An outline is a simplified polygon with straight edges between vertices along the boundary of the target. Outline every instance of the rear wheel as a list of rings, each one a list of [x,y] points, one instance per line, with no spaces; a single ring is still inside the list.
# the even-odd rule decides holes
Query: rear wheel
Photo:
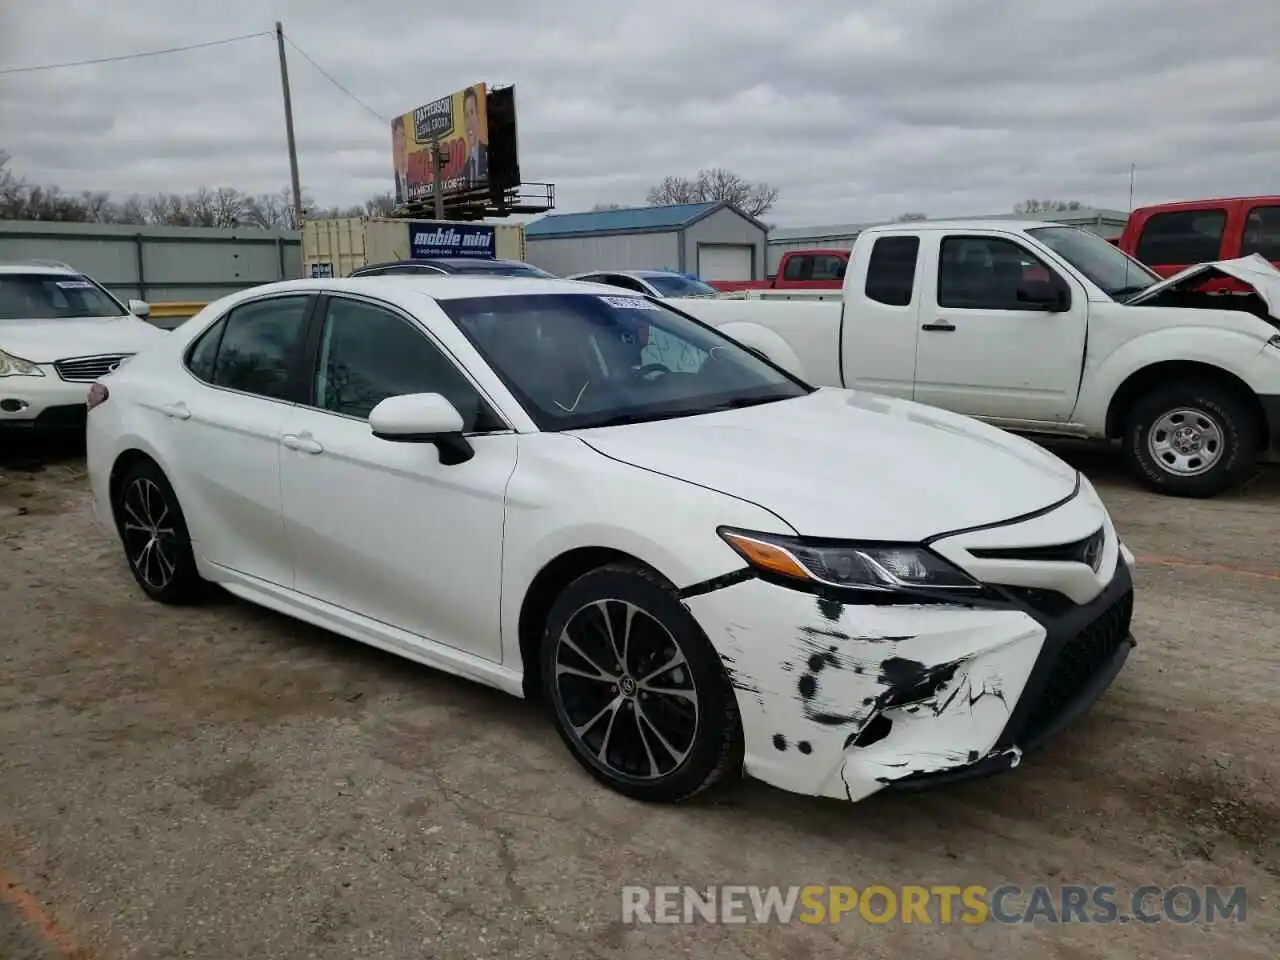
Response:
[[[204,597],[206,584],[198,574],[185,521],[176,496],[162,470],[151,460],[142,460],[130,467],[118,485],[113,503],[116,522],[131,571],[136,581],[150,599],[167,604],[184,604],[196,602]]]
[[[1260,450],[1259,425],[1246,402],[1233,390],[1209,381],[1158,387],[1137,399],[1125,419],[1124,449],[1134,474],[1150,488],[1169,495],[1188,497],[1211,497],[1241,482],[1253,468]]]
[[[741,731],[734,694],[714,649],[672,588],[650,570],[627,564],[613,564],[587,573],[567,587],[549,612],[541,652],[541,682],[561,737],[577,759],[597,780],[634,799],[661,802],[679,802],[713,785],[741,761]]]

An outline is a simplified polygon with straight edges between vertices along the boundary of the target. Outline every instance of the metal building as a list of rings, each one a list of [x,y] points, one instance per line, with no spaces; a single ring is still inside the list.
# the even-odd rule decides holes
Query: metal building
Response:
[[[776,229],[769,233],[767,251],[767,275],[771,276],[775,273],[782,254],[788,250],[812,248],[851,249],[858,234],[868,227],[882,225],[885,220],[866,223]],[[1122,211],[1097,208],[1082,208],[1074,210],[1059,211],[1052,215],[1030,215],[1030,219],[1041,219],[1073,226],[1096,233],[1108,239],[1117,237],[1122,233],[1129,214]],[[966,217],[962,219],[994,219],[1025,218],[1012,213]]]
[[[753,280],[765,277],[766,226],[725,201],[551,215],[525,224],[527,261],[559,276],[595,270],[670,269],[698,276],[705,280]]]

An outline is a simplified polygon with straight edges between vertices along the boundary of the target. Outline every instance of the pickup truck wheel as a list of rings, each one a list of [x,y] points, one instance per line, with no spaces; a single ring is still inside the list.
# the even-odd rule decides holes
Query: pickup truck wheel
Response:
[[[1147,486],[1166,495],[1203,498],[1212,497],[1243,480],[1256,461],[1259,451],[1259,435],[1254,415],[1236,392],[1209,381],[1159,387],[1139,397],[1125,417],[1124,450],[1134,473]]]

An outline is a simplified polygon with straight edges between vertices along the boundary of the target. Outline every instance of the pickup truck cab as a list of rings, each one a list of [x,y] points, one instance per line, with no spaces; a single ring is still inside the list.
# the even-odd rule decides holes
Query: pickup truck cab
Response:
[[[838,290],[842,287],[850,255],[849,249],[792,249],[782,254],[775,274],[766,281],[710,281],[712,286],[723,292],[769,289],[814,290]]]
[[[981,419],[1017,432],[1120,441],[1133,470],[1148,485],[1170,495],[1211,496],[1243,479],[1266,449],[1280,438],[1280,271],[1258,257],[1201,265],[1165,280],[1097,235],[1048,221],[937,221],[870,228],[857,237],[840,301],[689,300],[678,306],[818,386],[857,388],[912,399]],[[1205,282],[1226,277],[1245,283],[1248,295],[1215,297],[1198,292]]]
[[[1117,244],[1124,252],[1148,265],[1161,276],[1171,276],[1191,265],[1258,254],[1280,267],[1280,196],[1264,196],[1166,203],[1138,208],[1131,213]]]

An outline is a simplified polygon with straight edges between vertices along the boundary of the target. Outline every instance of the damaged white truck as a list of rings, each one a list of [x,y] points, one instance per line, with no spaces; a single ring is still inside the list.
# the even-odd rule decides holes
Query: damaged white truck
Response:
[[[1095,234],[1049,222],[974,220],[928,222],[867,229],[855,242],[842,296],[838,301],[688,300],[673,304],[818,386],[851,387],[919,401],[1024,433],[1119,441],[1132,470],[1149,487],[1173,496],[1210,497],[1240,483],[1280,438],[1280,273],[1261,256],[1201,265],[1164,280]],[[1241,292],[1214,295],[1197,292],[1209,280],[1232,277]],[[939,464],[938,482],[946,482],[945,464]]]

